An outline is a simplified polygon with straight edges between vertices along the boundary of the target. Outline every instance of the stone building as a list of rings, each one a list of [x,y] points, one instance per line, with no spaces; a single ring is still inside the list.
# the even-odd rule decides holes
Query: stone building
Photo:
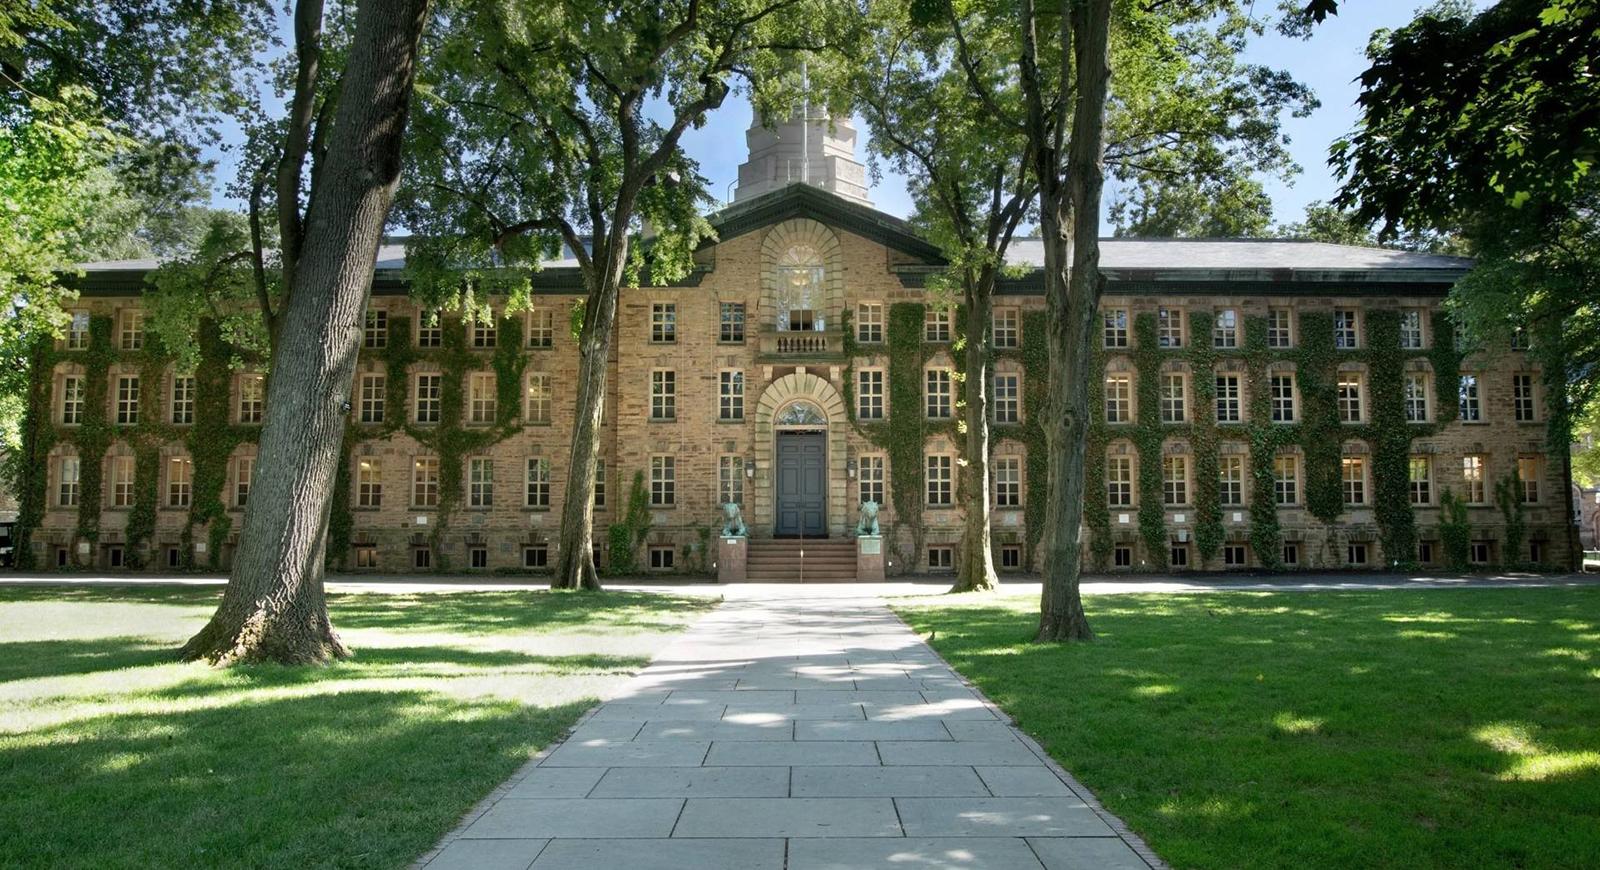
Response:
[[[1517,347],[1461,358],[1440,302],[1471,264],[1453,257],[1305,242],[1111,239],[1102,246],[1106,285],[1086,494],[1087,558],[1104,570],[1564,564],[1569,556],[1566,457],[1546,455],[1544,385],[1536,365]],[[698,252],[694,272],[674,285],[624,290],[611,365],[595,520],[600,563],[616,571],[706,571],[722,502],[740,502],[750,528],[753,579],[762,548],[788,537],[847,540],[863,500],[881,503],[890,573],[940,571],[955,565],[963,513],[961,437],[960,318],[926,290],[945,260],[909,224],[872,208],[847,124],[751,130],[751,154],[732,204],[711,217],[719,238]],[[331,560],[356,571],[537,571],[554,562],[578,360],[568,317],[582,290],[574,261],[555,261],[533,276],[534,306],[481,324],[428,316],[409,301],[401,245],[380,251],[329,546]],[[262,417],[263,372],[231,370],[215,332],[200,336],[211,353],[190,373],[145,350],[140,295],[152,262],[89,264],[70,333],[37,361],[38,477],[23,495],[33,557],[40,566],[226,566],[256,467],[253,435]],[[993,322],[993,486],[996,562],[1005,571],[1035,567],[1046,472],[1037,415],[1045,387],[1039,240],[1018,240],[1010,259],[1035,271],[1002,281]],[[1454,522],[1441,506],[1454,496],[1464,503]],[[766,563],[771,576],[787,575],[786,557]]]

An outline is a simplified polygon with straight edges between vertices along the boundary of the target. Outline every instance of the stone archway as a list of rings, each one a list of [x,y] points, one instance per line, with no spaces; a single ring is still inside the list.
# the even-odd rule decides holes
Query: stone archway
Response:
[[[827,529],[830,537],[843,536],[850,521],[850,484],[846,469],[846,432],[848,421],[843,398],[828,380],[810,373],[798,372],[779,377],[765,386],[756,405],[754,416],[754,466],[753,489],[748,496],[751,508],[751,527],[763,536],[771,535],[774,521],[773,466],[777,428],[775,421],[782,410],[800,400],[816,405],[826,417],[828,486],[827,511]]]

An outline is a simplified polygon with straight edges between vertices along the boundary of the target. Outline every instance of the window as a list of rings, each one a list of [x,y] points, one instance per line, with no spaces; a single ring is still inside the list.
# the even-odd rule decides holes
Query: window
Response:
[[[1459,394],[1459,415],[1462,422],[1482,422],[1478,377],[1474,374],[1463,373],[1460,377]]]
[[[239,380],[239,422],[243,424],[257,424],[262,423],[264,398],[264,376],[257,374],[243,374]]]
[[[1400,316],[1400,348],[1408,350],[1421,350],[1424,346],[1422,312],[1417,309],[1405,309]]]
[[[1186,456],[1164,456],[1163,461],[1163,504],[1170,506],[1180,506],[1188,503],[1188,462]]]
[[[739,344],[745,342],[745,332],[746,312],[744,303],[722,302],[719,306],[719,342],[729,344]]]
[[[1296,419],[1295,402],[1295,390],[1294,375],[1272,375],[1269,379],[1269,393],[1271,405],[1271,418],[1273,422],[1291,423]]]
[[[825,322],[817,315],[824,305],[824,269],[820,252],[810,245],[797,245],[788,249],[780,258],[774,290],[774,302],[776,309],[776,326],[779,331],[816,331],[825,329]]]
[[[883,456],[863,456],[858,461],[858,501],[862,503],[870,501],[880,505],[885,504],[885,461]]]
[[[1181,310],[1162,307],[1157,310],[1157,327],[1158,345],[1163,348],[1179,348],[1183,346],[1183,326]]]
[[[136,375],[124,375],[118,377],[116,422],[120,424],[131,425],[138,423],[140,396],[140,378]]]
[[[994,488],[994,505],[999,508],[1019,508],[1021,504],[1021,464],[1019,456],[996,457],[993,468]]]
[[[880,343],[884,341],[884,312],[883,305],[879,303],[862,303],[857,306],[856,340],[861,343]]]
[[[247,506],[255,462],[255,456],[244,456],[237,459],[235,465],[234,494],[234,506],[241,509]]]
[[[1131,507],[1133,503],[1133,461],[1131,456],[1116,455],[1108,457],[1106,465],[1107,494],[1108,504],[1113,507]]]
[[[1163,423],[1182,423],[1186,421],[1186,377],[1181,374],[1166,374],[1161,376],[1161,419]]]
[[[523,547],[523,567],[527,569],[543,569],[548,567],[548,548],[545,544]]]
[[[1113,553],[1113,566],[1119,568],[1131,568],[1132,548],[1125,545],[1114,546]]]
[[[1297,543],[1285,543],[1282,548],[1281,553],[1281,561],[1284,566],[1297,566],[1299,561],[1297,556],[1299,551]]]
[[[1353,310],[1341,309],[1333,311],[1335,347],[1339,349],[1356,349],[1358,345],[1358,335],[1357,312]]]
[[[469,375],[469,422],[473,424],[491,424],[495,422],[497,411],[497,399],[494,372],[475,372]]]
[[[1020,379],[1017,374],[999,373],[994,376],[994,383],[992,401],[993,419],[996,424],[1013,424],[1020,422]]]
[[[473,569],[486,569],[488,566],[488,552],[486,547],[476,546],[469,548],[469,567]]]
[[[1517,459],[1517,467],[1521,488],[1520,496],[1523,503],[1539,503],[1540,489],[1540,480],[1542,476],[1541,460],[1537,457],[1529,456],[1524,456]]]
[[[1469,504],[1478,505],[1487,504],[1486,473],[1486,464],[1485,457],[1478,455],[1467,455],[1463,457],[1462,468],[1464,487],[1464,500]]]
[[[1293,347],[1293,342],[1290,310],[1282,308],[1274,308],[1268,310],[1267,325],[1267,343],[1269,348],[1281,349]]]
[[[1410,503],[1414,505],[1428,505],[1432,503],[1431,470],[1431,459],[1427,456],[1411,456],[1408,461],[1408,483]]]
[[[436,423],[440,421],[441,405],[442,374],[418,374],[416,378],[416,385],[414,401],[416,423]]]
[[[676,397],[675,372],[671,370],[656,370],[651,372],[651,419],[661,421],[675,420]]]
[[[1176,569],[1183,569],[1188,567],[1189,559],[1188,545],[1182,543],[1172,542],[1170,547],[1169,558],[1169,567]]]
[[[1416,554],[1417,561],[1421,564],[1430,565],[1434,562],[1434,544],[1430,541],[1421,541],[1417,543]]]
[[[525,465],[525,497],[524,506],[529,508],[546,509],[550,507],[551,488],[550,483],[550,463],[547,458],[529,457]]]
[[[673,547],[669,545],[651,545],[648,552],[649,566],[652,570],[672,570],[675,566],[675,552]]]
[[[742,371],[725,371],[720,372],[719,403],[719,419],[733,421],[742,420],[744,416],[744,380]]]
[[[1213,340],[1214,348],[1230,349],[1238,347],[1238,318],[1237,311],[1233,309],[1224,309],[1217,312],[1214,317]]]
[[[946,545],[929,546],[927,553],[928,567],[929,571],[946,571],[953,570],[954,556],[954,548]]]
[[[58,461],[58,507],[73,507],[78,506],[80,497],[81,461],[79,457],[74,455],[61,456]]]
[[[364,348],[383,348],[387,346],[388,330],[388,313],[383,310],[368,310],[365,315],[363,343]]]
[[[1340,373],[1337,382],[1337,403],[1340,423],[1361,423],[1363,418],[1362,399],[1362,378],[1358,373]]]
[[[1131,376],[1126,374],[1115,374],[1106,376],[1105,389],[1105,411],[1107,424],[1131,422]]]
[[[195,377],[187,375],[176,375],[172,378],[170,403],[171,415],[171,422],[176,425],[187,425],[193,423],[195,406]]]
[[[992,327],[993,346],[997,348],[1015,348],[1019,346],[1020,340],[1020,311],[1015,307],[995,308]]]
[[[66,350],[80,350],[88,347],[90,318],[86,312],[73,312],[68,325],[66,340]]]
[[[1428,405],[1429,401],[1428,379],[1426,373],[1407,373],[1403,385],[1403,392],[1406,422],[1411,423],[1427,423],[1430,418]]]
[[[1242,568],[1248,566],[1248,560],[1245,546],[1241,544],[1229,544],[1224,546],[1222,550],[1224,566],[1228,568]]]
[[[1368,548],[1366,543],[1360,542],[1352,542],[1347,544],[1347,564],[1354,566],[1365,566],[1368,562]]]
[[[928,369],[926,373],[926,417],[931,418],[948,418],[952,416],[952,391],[951,372],[947,369]]]
[[[595,463],[594,484],[593,489],[595,509],[604,509],[606,491],[605,460],[597,459]],[[600,564],[597,558],[596,565]]]
[[[416,457],[413,462],[412,501],[414,507],[437,507],[438,501],[440,467],[438,457]]]
[[[442,346],[442,324],[440,316],[435,312],[425,312],[419,315],[419,322],[417,334],[417,346],[423,348],[437,348]]]
[[[1469,562],[1476,565],[1485,565],[1491,563],[1491,547],[1489,542],[1485,541],[1472,541],[1469,546]]]
[[[928,342],[949,342],[951,338],[951,316],[949,310],[935,306],[929,305],[926,309],[924,326],[925,330],[924,340]]]
[[[120,455],[111,457],[110,464],[112,487],[112,506],[116,508],[133,508],[135,497],[134,493],[135,459],[132,455]]]
[[[1129,337],[1128,310],[1123,308],[1110,308],[1103,311],[1103,323],[1104,347],[1109,348],[1125,348],[1129,346]]]
[[[363,457],[357,463],[357,507],[374,510],[382,506],[382,484],[380,459],[373,457]]]
[[[122,314],[120,340],[120,346],[122,350],[137,350],[143,348],[143,312],[136,310],[125,310]]]
[[[1234,455],[1218,456],[1219,490],[1218,494],[1219,504],[1229,506],[1238,506],[1243,505],[1244,457]]]
[[[1016,544],[1001,544],[999,548],[999,568],[1003,571],[1019,571],[1022,566],[1021,546]]]
[[[676,308],[675,303],[666,303],[658,302],[652,304],[651,315],[651,343],[676,343]]]
[[[1545,543],[1542,541],[1530,541],[1528,545],[1529,549],[1529,561],[1539,565],[1545,563]]]
[[[63,380],[63,394],[61,410],[61,421],[63,425],[79,425],[82,421],[85,396],[84,378],[76,376],[65,376]]]
[[[471,329],[472,347],[476,349],[485,349],[495,347],[497,342],[497,331],[492,312],[485,312],[481,319],[473,319]]]
[[[745,468],[744,457],[740,455],[724,455],[719,458],[719,496],[721,504],[743,504]]]
[[[431,569],[431,549],[427,547],[418,547],[413,549],[413,558],[414,568],[419,569]]]
[[[1298,503],[1298,457],[1291,455],[1279,455],[1274,458],[1273,464],[1274,486],[1274,497],[1276,505],[1293,505]]]
[[[358,421],[364,424],[383,423],[386,397],[386,377],[380,374],[364,374],[360,376]]]
[[[170,457],[167,464],[167,475],[168,489],[167,506],[171,508],[188,508],[191,503],[193,476],[193,463],[190,457]]]
[[[472,508],[487,508],[493,506],[494,479],[492,458],[484,457],[473,457],[468,460],[468,506]]]
[[[857,407],[857,418],[864,420],[881,420],[884,416],[884,372],[880,369],[863,369],[858,372]]]
[[[657,455],[651,457],[651,506],[668,507],[675,505],[675,457],[668,455]]]
[[[953,504],[953,461],[951,456],[939,454],[926,456],[926,503],[930,506],[942,507]]]
[[[1346,506],[1361,506],[1366,504],[1366,463],[1364,457],[1348,457],[1341,458],[1341,474],[1343,501]]]
[[[528,334],[527,347],[534,349],[549,349],[553,347],[554,329],[554,312],[548,308],[533,308],[527,314]]]
[[[525,423],[542,425],[551,423],[551,411],[552,399],[550,377],[546,372],[532,372],[527,375],[525,398]]]
[[[1512,375],[1514,418],[1517,422],[1535,422],[1537,419],[1533,375],[1520,373]]]
[[[1221,423],[1238,423],[1242,421],[1242,401],[1239,375],[1217,375],[1215,379],[1215,392],[1216,422]]]

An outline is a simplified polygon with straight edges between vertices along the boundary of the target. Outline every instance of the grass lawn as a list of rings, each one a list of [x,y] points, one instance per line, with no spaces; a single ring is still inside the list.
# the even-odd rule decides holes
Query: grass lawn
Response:
[[[540,748],[561,734],[598,696],[644,665],[658,647],[715,602],[655,595],[512,592],[330,596],[333,621],[358,654],[351,660],[315,670],[259,666],[222,669],[173,661],[173,652],[210,615],[221,590],[0,588],[0,863],[6,866],[93,867],[401,867],[430,848],[472,805]]]
[[[904,618],[982,689],[1176,867],[1600,867],[1600,588],[1099,596],[1086,603],[1099,643],[1044,648],[1025,643],[1037,622],[1037,599],[962,597],[918,600],[898,607]]]

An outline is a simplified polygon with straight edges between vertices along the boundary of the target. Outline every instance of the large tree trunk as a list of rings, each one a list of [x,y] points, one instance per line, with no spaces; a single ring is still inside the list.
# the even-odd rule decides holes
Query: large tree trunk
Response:
[[[989,421],[988,410],[991,375],[989,363],[990,329],[992,310],[993,271],[985,267],[979,276],[966,275],[964,282],[964,303],[966,310],[965,339],[966,463],[965,523],[960,565],[951,592],[993,590],[998,581],[993,560],[991,541],[991,471],[989,459]]]
[[[564,495],[557,568],[552,581],[552,589],[601,589],[593,554],[593,501],[596,465],[603,418],[609,360],[623,271],[628,249],[626,232],[613,232],[602,250],[597,250],[591,281],[595,282],[586,299],[580,349],[579,383],[568,477]],[[627,227],[627,219],[620,219],[614,227]]]
[[[315,663],[350,655],[328,618],[323,587],[325,539],[353,376],[378,246],[400,173],[403,135],[413,84],[418,45],[428,0],[365,0],[359,7],[339,106],[323,169],[309,199],[301,257],[291,265],[294,294],[280,315],[281,330],[268,389],[266,415],[239,544],[223,600],[213,618],[180,652],[184,658],[220,662],[271,660],[286,663]]]
[[[1080,586],[1081,562],[1080,536],[1083,508],[1085,453],[1089,420],[1088,379],[1093,377],[1090,352],[1103,282],[1098,268],[1100,195],[1103,183],[1104,117],[1109,67],[1109,25],[1111,0],[1078,0],[1061,29],[1062,51],[1074,56],[1076,95],[1064,188],[1041,177],[1041,227],[1044,240],[1049,342],[1048,346],[1050,397],[1044,428],[1049,454],[1045,560],[1038,641],[1088,640],[1093,637],[1082,606]]]

